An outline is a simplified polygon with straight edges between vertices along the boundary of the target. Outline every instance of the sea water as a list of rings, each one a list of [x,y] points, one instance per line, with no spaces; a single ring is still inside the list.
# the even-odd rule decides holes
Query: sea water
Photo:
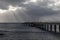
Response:
[[[33,27],[25,26],[21,24],[0,24],[0,33],[0,40],[60,40],[60,37],[46,31],[41,30],[38,28]],[[3,35],[1,35],[1,34],[5,34]]]

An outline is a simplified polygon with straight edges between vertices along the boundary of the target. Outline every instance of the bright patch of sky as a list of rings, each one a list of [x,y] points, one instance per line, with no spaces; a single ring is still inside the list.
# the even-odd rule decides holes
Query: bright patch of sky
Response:
[[[49,8],[52,8],[54,10],[60,10],[60,0],[49,0],[50,4],[49,2],[47,7]]]
[[[13,12],[19,9],[20,10],[25,9],[21,7],[15,7],[11,5],[10,6],[9,4],[8,9],[4,10],[5,9],[0,9],[0,13],[4,13],[13,11]]]

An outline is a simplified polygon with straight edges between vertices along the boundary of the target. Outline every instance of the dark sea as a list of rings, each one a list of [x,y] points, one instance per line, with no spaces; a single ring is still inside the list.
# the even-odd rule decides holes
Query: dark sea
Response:
[[[0,24],[0,40],[60,40],[60,36],[56,34],[51,33],[46,31],[44,31],[38,28],[27,26],[25,26],[21,24],[18,24],[14,23],[16,24],[10,23],[11,24],[7,23],[8,24],[3,23],[5,24]]]

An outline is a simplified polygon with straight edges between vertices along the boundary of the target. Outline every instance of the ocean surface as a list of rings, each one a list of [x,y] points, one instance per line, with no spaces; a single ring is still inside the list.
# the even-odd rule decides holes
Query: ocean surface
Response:
[[[38,28],[27,26],[25,26],[21,24],[13,24],[9,23],[11,24],[0,24],[0,40],[60,40],[60,34],[56,34],[45,31],[42,30]]]

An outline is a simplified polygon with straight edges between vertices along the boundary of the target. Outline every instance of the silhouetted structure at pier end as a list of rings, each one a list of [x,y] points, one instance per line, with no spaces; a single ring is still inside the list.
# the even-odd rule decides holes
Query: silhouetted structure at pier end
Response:
[[[52,32],[56,33],[60,33],[60,22],[26,22],[21,24],[24,24],[24,26],[28,26],[40,28],[40,29]]]

